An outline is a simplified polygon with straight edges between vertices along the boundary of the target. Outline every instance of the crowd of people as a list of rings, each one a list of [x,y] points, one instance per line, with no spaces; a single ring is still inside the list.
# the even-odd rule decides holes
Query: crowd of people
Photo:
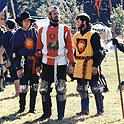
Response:
[[[19,15],[14,21],[8,19],[6,23],[6,32],[1,29],[0,34],[0,70],[0,84],[1,92],[3,89],[4,75],[4,67],[8,69],[11,75],[11,79],[14,83],[15,87],[15,96],[19,96],[19,109],[17,112],[17,114],[21,113],[25,111],[26,100],[26,96],[28,91],[28,86],[30,83],[30,98],[29,113],[36,113],[35,106],[38,89],[39,83],[39,77],[41,78],[40,93],[42,97],[42,101],[43,115],[39,118],[42,120],[49,118],[52,114],[51,107],[52,109],[52,102],[50,94],[52,91],[51,83],[55,82],[57,107],[58,116],[58,120],[64,120],[64,113],[66,105],[66,93],[67,89],[66,82],[66,76],[67,74],[72,76],[73,80],[77,80],[77,91],[79,92],[81,99],[81,111],[77,115],[89,115],[89,98],[88,89],[90,85],[91,90],[94,95],[95,99],[97,112],[96,116],[103,115],[104,111],[102,90],[99,86],[98,79],[99,81],[98,67],[100,66],[102,59],[102,48],[100,43],[101,35],[97,32],[91,30],[90,18],[88,14],[84,13],[77,15],[75,20],[77,26],[77,30],[72,39],[71,30],[67,25],[60,24],[60,9],[56,6],[51,6],[48,11],[48,17],[50,21],[49,25],[46,25],[37,30],[37,26],[34,19],[31,17],[29,12],[24,12]],[[13,31],[17,22],[18,28],[14,31]],[[114,44],[118,46],[118,42],[114,40]],[[3,57],[3,56],[5,56],[5,61]],[[75,51],[75,53],[72,52]]]

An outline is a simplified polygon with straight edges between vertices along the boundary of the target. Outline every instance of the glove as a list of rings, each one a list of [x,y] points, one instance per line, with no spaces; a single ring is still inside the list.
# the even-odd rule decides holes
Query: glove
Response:
[[[112,39],[112,44],[114,45],[118,45],[119,44],[117,39],[113,38],[115,39]]]

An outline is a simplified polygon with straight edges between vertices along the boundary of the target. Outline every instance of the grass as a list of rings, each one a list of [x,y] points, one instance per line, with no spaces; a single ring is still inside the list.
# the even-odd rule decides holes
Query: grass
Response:
[[[120,93],[118,89],[117,91],[118,85],[118,81],[116,65],[114,51],[107,53],[106,59],[108,60],[102,62],[102,71],[104,75],[106,78],[109,90],[109,92],[105,93],[103,93],[104,97],[104,109],[105,111],[103,116],[95,117],[96,111],[96,107],[94,97],[89,88],[90,94],[90,111],[89,115],[85,116],[76,116],[76,113],[80,111],[80,98],[76,90],[76,81],[72,82],[69,82],[69,77],[66,79],[68,80],[67,85],[67,90],[68,88],[67,95],[67,100],[65,112],[65,120],[63,121],[57,121],[57,116],[56,99],[56,95],[55,88],[54,84],[52,85],[54,88],[53,92],[51,93],[53,106],[52,104],[52,115],[50,119],[42,121],[42,122],[37,120],[42,114],[43,113],[42,108],[42,103],[40,93],[38,93],[36,104],[36,110],[38,114],[34,115],[35,114],[29,114],[27,113],[29,109],[29,93],[28,91],[27,98],[26,108],[25,112],[19,115],[16,115],[17,110],[18,112],[19,106],[19,98],[13,98],[14,94],[14,86],[13,84],[9,85],[7,85],[4,92],[0,92],[0,124],[124,124],[124,120],[122,114],[120,98]],[[121,80],[124,80],[124,71],[123,73],[124,67],[124,54],[120,52],[118,52],[119,59],[120,73]]]

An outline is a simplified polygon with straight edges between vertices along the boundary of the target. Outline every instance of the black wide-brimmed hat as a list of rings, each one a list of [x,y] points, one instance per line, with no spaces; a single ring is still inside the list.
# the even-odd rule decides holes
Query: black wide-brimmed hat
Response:
[[[26,12],[21,13],[15,20],[17,24],[21,25],[23,20],[28,19],[30,19],[31,23],[35,22],[36,20],[32,18],[31,17],[29,13],[30,12],[24,11]]]

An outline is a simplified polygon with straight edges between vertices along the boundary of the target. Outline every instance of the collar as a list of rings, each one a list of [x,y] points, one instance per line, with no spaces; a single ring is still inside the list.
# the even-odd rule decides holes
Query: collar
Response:
[[[56,27],[60,24],[58,23],[52,23],[50,20],[50,26],[52,27]]]
[[[87,32],[91,30],[91,26],[88,26],[84,31],[80,30],[80,32],[82,36]]]
[[[20,28],[25,31],[30,31],[31,29],[31,27],[27,30],[22,27]]]

